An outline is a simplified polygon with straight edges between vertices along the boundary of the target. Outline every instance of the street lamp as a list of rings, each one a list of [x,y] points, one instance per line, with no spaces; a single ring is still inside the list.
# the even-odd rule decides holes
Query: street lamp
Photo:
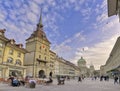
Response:
[[[120,21],[120,0],[107,0],[108,4],[108,17],[115,15],[118,15],[119,17],[119,23]]]

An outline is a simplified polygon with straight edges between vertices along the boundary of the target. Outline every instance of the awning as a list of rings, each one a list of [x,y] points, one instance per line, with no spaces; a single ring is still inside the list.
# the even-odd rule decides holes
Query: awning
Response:
[[[120,71],[116,68],[109,71],[107,71],[107,73],[118,74],[120,74]]]

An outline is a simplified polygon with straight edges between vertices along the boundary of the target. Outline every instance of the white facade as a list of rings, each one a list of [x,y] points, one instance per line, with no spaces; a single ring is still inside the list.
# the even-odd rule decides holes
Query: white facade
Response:
[[[120,69],[119,71],[120,65],[120,38],[119,36],[113,48],[107,61],[105,65],[104,66],[104,71],[105,75],[107,73],[115,73],[113,72],[118,71],[119,73]],[[102,69],[103,69],[103,68],[102,67]]]

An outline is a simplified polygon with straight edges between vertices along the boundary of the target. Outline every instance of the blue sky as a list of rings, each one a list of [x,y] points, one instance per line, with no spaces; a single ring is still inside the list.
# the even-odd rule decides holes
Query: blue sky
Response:
[[[54,0],[0,0],[0,29],[6,29],[6,36],[11,39],[15,39],[17,44],[18,43],[23,43],[25,47],[25,41],[36,28],[36,24],[38,23],[41,9],[42,7],[43,14],[42,12],[42,17],[44,28],[44,30],[48,38],[52,44],[51,45],[51,50],[52,50],[65,59],[72,62],[76,64],[77,60],[81,58],[82,55],[87,62],[87,66],[90,66],[91,62],[95,67],[97,69],[99,69],[100,65],[106,64],[105,63],[114,45],[117,38],[120,34],[119,30],[120,28],[119,23],[118,16],[113,16],[109,18],[108,19],[107,12],[107,0]],[[84,47],[84,51],[82,50]]]

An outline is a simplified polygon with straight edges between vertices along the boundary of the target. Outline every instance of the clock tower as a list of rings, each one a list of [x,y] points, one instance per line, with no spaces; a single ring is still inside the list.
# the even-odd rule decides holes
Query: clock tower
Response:
[[[42,18],[42,9],[41,12],[40,18],[35,31],[33,31],[33,32],[27,40],[26,38],[26,50],[30,52],[26,54],[25,57],[25,65],[27,68],[27,75],[35,77],[43,78],[42,77],[48,76],[49,72],[49,68],[47,64],[48,62],[49,64],[50,57],[49,52],[50,48],[50,44],[51,44],[49,40],[47,38],[45,33],[43,29]]]

